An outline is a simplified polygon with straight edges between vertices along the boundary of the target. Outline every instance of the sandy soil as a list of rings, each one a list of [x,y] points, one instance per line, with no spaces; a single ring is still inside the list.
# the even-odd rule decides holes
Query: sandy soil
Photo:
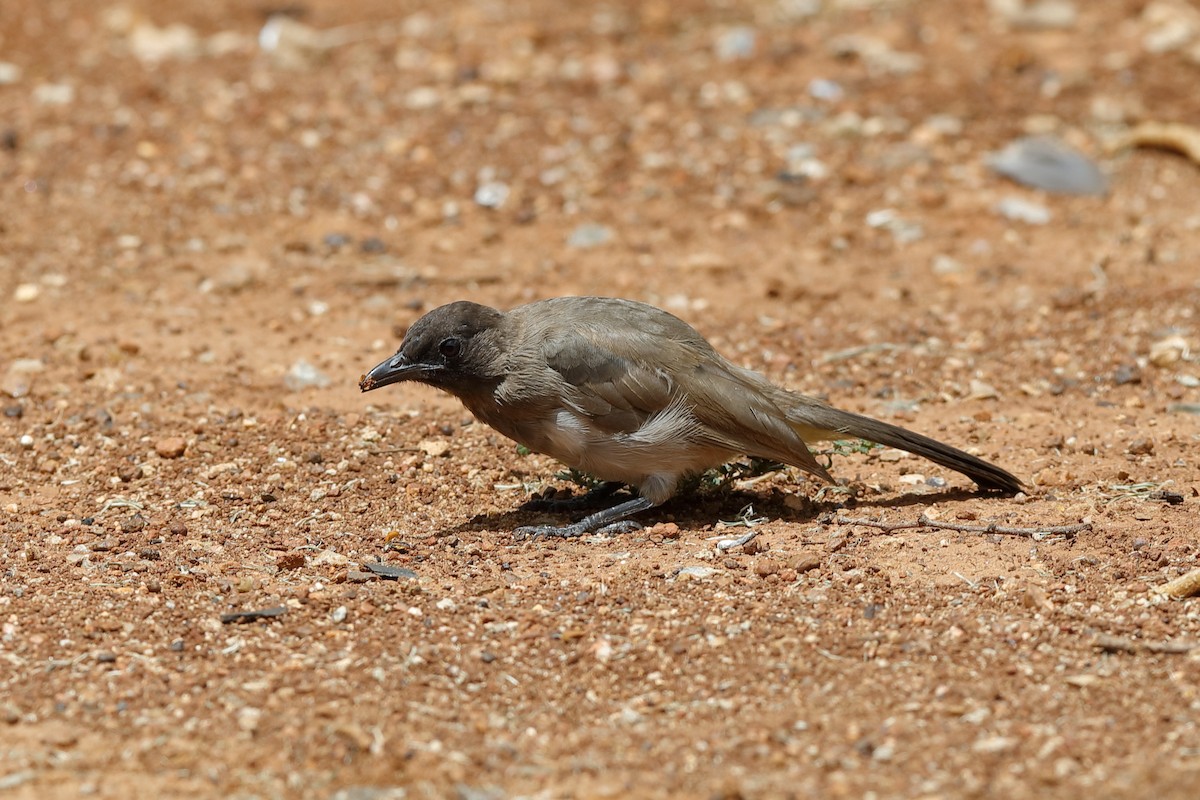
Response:
[[[513,3],[310,2],[269,54],[256,45],[270,4],[5,0],[0,32],[0,778],[5,797],[412,797],[1193,797],[1200,772],[1200,599],[1168,600],[1154,589],[1198,566],[1200,170],[1179,153],[1111,146],[1140,121],[1200,122],[1200,17],[1182,1],[1075,3],[1075,19],[1027,24],[1004,2]],[[558,466],[473,423],[456,401],[417,386],[359,395],[357,376],[390,352],[421,311],[463,297],[503,307],[564,293],[619,295],[659,304],[691,322],[732,358],[786,385],[968,447],[1023,476],[1031,490],[1015,498],[977,496],[968,480],[892,451],[832,457],[840,488],[824,488],[791,471],[677,498],[628,536],[524,543],[511,530],[550,518],[517,510],[530,493],[558,485]],[[1096,160],[1111,181],[1105,197],[1053,195],[1018,186],[988,170],[986,156],[1026,133],[1052,133]],[[922,512],[943,523],[1031,528],[1091,524],[1075,536],[1019,536],[860,524],[915,522]],[[759,537],[744,548],[716,549],[746,528],[723,528],[751,504]],[[1050,212],[1048,225],[1009,219],[995,210],[1007,198]],[[374,561],[409,571],[390,581],[366,570]],[[283,613],[239,622],[222,615],[267,609]]]

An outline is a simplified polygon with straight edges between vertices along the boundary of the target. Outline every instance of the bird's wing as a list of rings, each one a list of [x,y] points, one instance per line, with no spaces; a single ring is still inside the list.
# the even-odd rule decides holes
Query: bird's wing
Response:
[[[697,424],[689,426],[687,434],[697,445],[754,455],[791,464],[831,481],[830,477],[807,448],[801,433],[771,398],[768,382],[757,374],[737,368],[724,359],[690,328],[680,331],[667,328],[613,331],[609,328],[583,325],[544,338],[541,350],[547,364],[568,385],[567,400],[574,408],[607,433],[634,433],[652,417],[671,407],[685,407]]]
[[[665,373],[630,355],[613,337],[589,328],[581,328],[563,332],[543,340],[542,351],[547,366],[559,376],[566,385],[565,399],[575,411],[587,417],[600,429],[607,433],[633,434],[648,420],[670,406],[675,393],[673,383]]]

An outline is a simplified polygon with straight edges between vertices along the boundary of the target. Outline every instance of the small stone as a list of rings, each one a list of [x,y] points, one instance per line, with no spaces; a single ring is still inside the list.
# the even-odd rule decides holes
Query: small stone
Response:
[[[1046,225],[1051,219],[1051,212],[1045,206],[1017,197],[1010,197],[1002,198],[996,205],[995,209],[999,214],[1007,219],[1033,225]]]
[[[1141,370],[1135,365],[1126,364],[1118,366],[1113,375],[1113,381],[1115,385],[1124,385],[1141,383],[1142,379]]]
[[[451,451],[451,445],[448,441],[440,439],[428,439],[418,443],[418,449],[422,451],[425,455],[431,458],[438,458],[447,456]]]
[[[823,558],[816,556],[797,556],[791,560],[789,567],[799,574],[805,573],[820,568],[823,562]]]
[[[1078,13],[1074,3],[1069,0],[1038,0],[1028,5],[1022,0],[992,0],[989,4],[994,13],[998,13],[1006,22],[1016,28],[1031,30],[1045,30],[1066,29],[1074,27],[1077,21]]]
[[[21,303],[26,303],[34,301],[40,296],[41,290],[37,284],[31,283],[24,283],[18,285],[14,291],[13,296],[14,301]]]
[[[1019,138],[988,158],[987,163],[992,170],[1018,183],[1054,193],[1083,195],[1102,195],[1107,193],[1107,180],[1091,160],[1062,141],[1047,135]]]
[[[1016,737],[994,736],[980,738],[972,746],[973,751],[979,753],[992,754],[1008,752],[1016,748],[1020,741]]]
[[[331,621],[336,624],[344,623],[348,615],[348,610],[346,606],[338,606],[331,614]]]
[[[239,710],[237,717],[237,724],[239,729],[246,732],[253,732],[258,728],[263,714],[262,710],[254,707],[246,707]]]
[[[716,569],[706,566],[690,566],[679,569],[673,579],[682,581],[691,580],[701,580],[709,577],[716,573]]]
[[[71,84],[63,83],[45,83],[38,86],[33,90],[32,99],[36,104],[48,106],[64,106],[72,104],[75,98],[75,88]]]
[[[158,440],[155,444],[155,451],[159,457],[166,459],[175,459],[181,457],[185,452],[187,448],[187,443],[185,439],[177,437],[169,437]]]
[[[989,384],[983,381],[976,379],[971,379],[967,399],[971,400],[990,399],[996,399],[998,396],[997,390]]]
[[[332,550],[326,549],[318,552],[312,559],[312,566],[345,566],[349,561],[348,557],[342,554]]]
[[[840,84],[832,80],[820,78],[815,78],[808,83],[808,94],[815,99],[831,102],[836,102],[843,98],[845,93]]]
[[[744,543],[741,547],[742,554],[753,555],[758,553],[768,551],[769,545],[760,537],[756,537]]]
[[[776,574],[780,571],[781,565],[773,559],[765,558],[760,558],[755,561],[754,568],[754,573],[760,577],[765,577]]]
[[[603,225],[592,223],[586,223],[575,228],[568,237],[567,244],[571,248],[588,249],[609,243],[614,237],[612,229]]]
[[[1042,587],[1035,585],[1028,585],[1021,596],[1021,601],[1023,606],[1032,610],[1047,613],[1053,611],[1053,604]]]
[[[418,576],[413,570],[379,562],[367,562],[362,565],[363,569],[373,574],[386,580],[395,580],[404,579],[409,580],[416,579]]]
[[[41,360],[21,358],[13,361],[0,380],[0,390],[15,399],[27,396],[32,388],[34,375],[43,371],[45,367]]]
[[[665,539],[678,539],[681,533],[678,524],[671,522],[664,522],[656,524],[645,530],[647,535],[658,535]]]
[[[298,569],[304,566],[305,562],[305,556],[303,552],[297,551],[291,551],[279,554],[274,561],[278,570],[287,571]]]
[[[753,28],[746,26],[738,26],[722,32],[718,37],[714,46],[715,53],[718,59],[726,62],[750,58],[754,54],[757,37],[756,32]]]
[[[284,377],[284,384],[291,392],[300,391],[310,388],[325,388],[331,384],[331,379],[313,365],[304,360],[298,360],[293,364]]]
[[[106,651],[102,651],[95,654],[95,660],[99,663],[115,663],[117,659],[116,655],[114,653]]]
[[[507,184],[497,181],[491,181],[482,184],[475,190],[474,201],[479,205],[486,208],[497,209],[503,205],[510,193],[510,189]]]
[[[149,22],[142,22],[133,26],[128,35],[128,45],[131,53],[140,61],[147,64],[154,64],[171,59],[188,59],[197,55],[201,46],[200,37],[194,29],[181,23],[175,23],[161,28]]]
[[[1181,336],[1173,335],[1155,342],[1150,346],[1149,357],[1150,363],[1157,367],[1168,367],[1184,359],[1188,358],[1190,350],[1187,340]]]
[[[1152,439],[1139,439],[1130,444],[1127,452],[1132,455],[1149,455],[1153,454],[1155,445]]]
[[[1100,682],[1099,676],[1095,674],[1077,674],[1079,675],[1066,676],[1063,681],[1072,687],[1082,688],[1095,685]]]
[[[21,79],[22,72],[19,66],[10,62],[0,61],[0,85],[6,85],[14,83]]]
[[[932,271],[938,275],[949,275],[962,273],[964,270],[962,263],[955,259],[945,254],[939,254],[934,257],[932,264]]]

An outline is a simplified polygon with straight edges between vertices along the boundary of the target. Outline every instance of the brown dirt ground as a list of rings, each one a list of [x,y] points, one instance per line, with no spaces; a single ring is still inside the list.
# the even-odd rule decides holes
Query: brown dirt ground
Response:
[[[1107,150],[1105,142],[1139,119],[1200,122],[1199,68],[1185,50],[1149,47],[1162,15],[1186,3],[1084,2],[1067,30],[1016,28],[981,2],[827,3],[812,17],[801,2],[437,3],[307,0],[303,22],[320,30],[354,24],[348,44],[285,64],[254,48],[267,4],[4,0],[0,57],[21,71],[0,93],[0,401],[0,783],[8,796],[445,797],[1193,797],[1200,772],[1200,600],[1164,600],[1153,588],[1197,566],[1197,451],[1200,362],[1164,341],[1176,335],[1200,351],[1200,171],[1177,153]],[[821,523],[844,497],[789,473],[672,501],[634,535],[563,542],[516,542],[511,529],[543,518],[515,509],[558,468],[471,421],[456,402],[417,386],[359,395],[357,376],[384,356],[420,311],[462,297],[506,307],[538,297],[596,293],[644,299],[683,315],[731,357],[793,387],[972,448],[1029,479],[1028,497],[978,497],[964,479],[894,453],[835,457],[833,471],[860,494],[851,517],[1026,526],[1093,523],[1072,540]],[[985,168],[985,155],[1027,131],[1054,131],[1096,157],[1113,180],[1107,198],[1049,196],[1010,184]],[[755,546],[717,555],[712,537],[748,503],[765,519]],[[1010,195],[1047,206],[1050,225],[1007,221],[993,207]],[[301,359],[328,376],[328,386],[288,390],[283,377]],[[156,61],[148,51],[175,22],[198,38]],[[881,56],[839,54],[835,38],[851,34],[891,47]],[[717,58],[740,24],[758,31],[748,58]],[[367,580],[361,565],[375,559],[416,572],[416,580]],[[806,182],[784,175],[802,155],[805,143],[828,172]],[[882,208],[921,228],[914,241],[865,219]],[[587,249],[567,244],[581,224],[607,225],[612,240]],[[512,190],[495,210],[471,199],[488,179]],[[282,606],[283,616],[223,625],[221,614]],[[838,81],[843,98],[813,99],[813,78]],[[1151,498],[1155,487],[1178,494],[1178,505]]]

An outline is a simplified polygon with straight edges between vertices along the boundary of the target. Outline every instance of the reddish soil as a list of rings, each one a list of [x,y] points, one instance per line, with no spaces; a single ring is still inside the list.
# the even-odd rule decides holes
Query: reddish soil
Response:
[[[1194,797],[1200,773],[1200,599],[1166,599],[1156,587],[1197,567],[1200,498],[1200,168],[1179,153],[1111,146],[1140,121],[1200,123],[1195,14],[1185,2],[1081,2],[1066,28],[1021,27],[993,2],[638,3],[305,1],[301,24],[346,35],[337,47],[263,53],[255,42],[267,4],[6,0],[0,18],[0,665],[0,786],[8,797],[1109,797]],[[502,307],[561,294],[620,295],[661,305],[691,322],[725,354],[785,385],[965,446],[1027,479],[1026,496],[979,496],[965,478],[891,451],[832,457],[840,487],[824,488],[793,471],[678,497],[626,536],[518,542],[512,529],[552,518],[517,510],[530,493],[555,485],[558,466],[473,422],[456,401],[415,385],[360,395],[356,384],[425,309],[462,297]],[[988,170],[986,156],[1025,133],[1053,133],[1095,159],[1112,181],[1105,197],[1054,196],[1018,186]],[[1040,537],[860,524],[915,522],[923,512],[943,524],[1032,528],[1091,524],[1077,534]],[[748,504],[761,519],[754,543],[719,552],[716,539]],[[1045,207],[1048,225],[1010,220],[995,210],[1006,197]],[[298,361],[317,369],[324,385],[302,386],[287,377]],[[364,571],[372,561],[412,571],[396,581]],[[283,613],[239,623],[221,615],[266,609]]]

